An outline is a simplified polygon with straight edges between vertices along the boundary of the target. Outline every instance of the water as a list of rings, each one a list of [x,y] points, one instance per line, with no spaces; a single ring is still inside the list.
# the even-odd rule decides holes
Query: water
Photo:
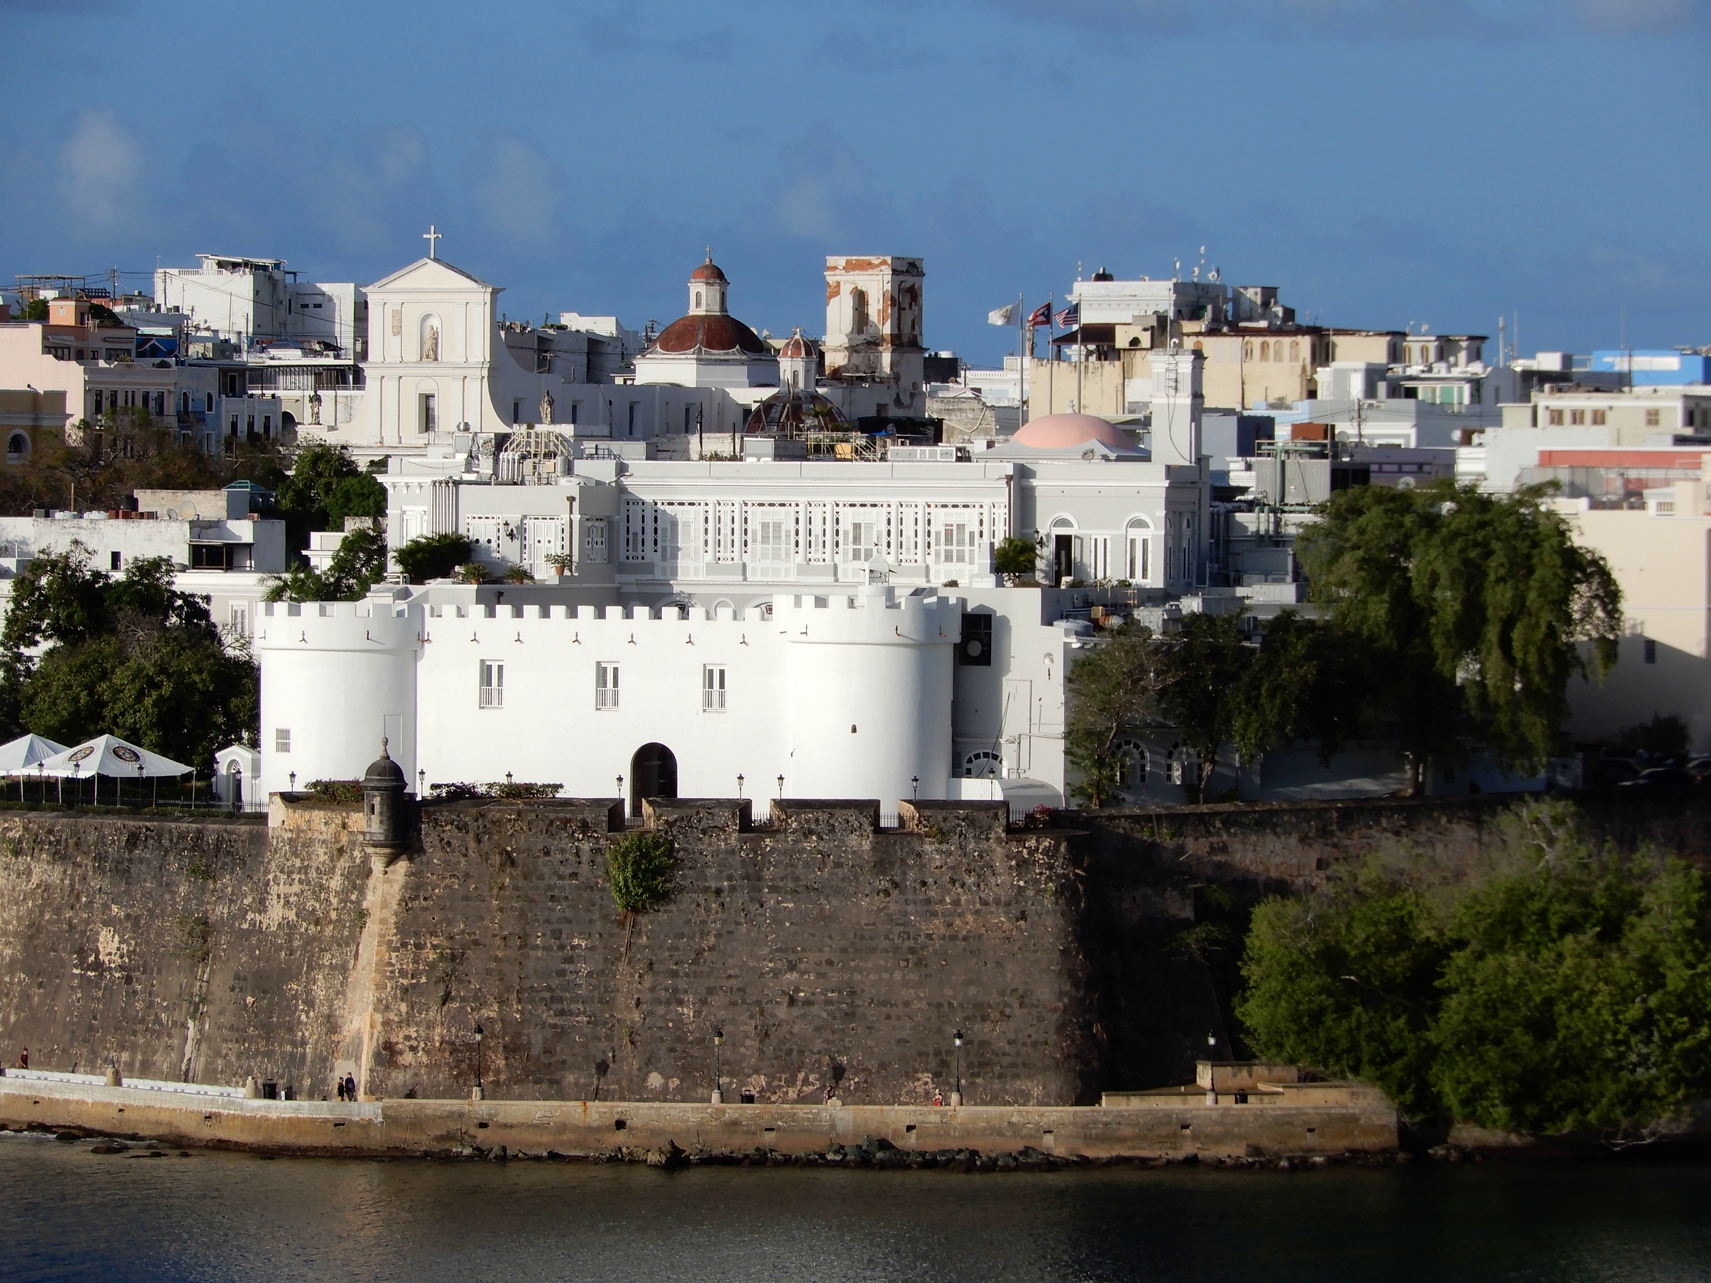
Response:
[[[1437,1166],[1384,1170],[1335,1169],[1294,1174],[1121,1169],[1079,1173],[982,1175],[806,1169],[693,1169],[672,1174],[631,1166],[294,1160],[202,1153],[190,1159],[99,1156],[46,1138],[0,1137],[0,1278],[34,1280],[537,1280],[677,1280],[1116,1281],[1241,1280],[1245,1283],[1440,1280],[1711,1280],[1711,1166]]]

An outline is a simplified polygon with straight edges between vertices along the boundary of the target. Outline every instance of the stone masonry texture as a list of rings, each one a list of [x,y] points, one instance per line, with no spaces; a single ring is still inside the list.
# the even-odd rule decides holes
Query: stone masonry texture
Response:
[[[965,1032],[960,1068],[969,1105],[1049,1106],[1094,1103],[1101,1092],[1192,1080],[1194,1059],[1244,1053],[1232,1014],[1244,917],[1262,896],[1304,889],[1379,847],[1404,847],[1424,861],[1474,867],[1506,803],[1495,798],[1064,814],[1055,828],[1008,831],[1001,803],[904,803],[900,829],[879,829],[877,803],[789,801],[756,825],[745,802],[692,800],[651,803],[647,823],[672,841],[677,865],[671,895],[628,920],[617,912],[607,880],[607,849],[624,835],[617,801],[464,801],[423,805],[408,851],[388,860],[363,845],[361,809],[275,798],[270,818],[196,821],[0,811],[0,1055],[8,1065],[28,1046],[33,1067],[99,1073],[112,1061],[126,1077],[241,1085],[250,1074],[315,1100],[331,1094],[334,1073],[354,1072],[368,1097],[467,1098],[479,1072],[490,1099],[706,1102],[713,1087],[715,1027],[724,1097],[778,1105],[922,1105],[954,1085],[953,1031]],[[1586,819],[1625,847],[1647,840],[1704,863],[1711,805],[1663,801],[1583,803]]]

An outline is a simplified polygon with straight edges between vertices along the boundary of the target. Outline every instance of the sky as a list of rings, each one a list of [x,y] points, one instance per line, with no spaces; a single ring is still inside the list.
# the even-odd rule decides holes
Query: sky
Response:
[[[568,310],[665,323],[686,309],[685,279],[708,245],[732,281],[731,310],[757,329],[823,331],[823,260],[828,253],[924,256],[926,342],[982,365],[1014,349],[1015,332],[986,325],[986,312],[1024,294],[1031,306],[1102,266],[1124,278],[1218,265],[1225,283],[1277,285],[1303,321],[1495,334],[1498,315],[1518,316],[1521,351],[1710,344],[1711,0],[720,0],[540,0],[178,5],[115,0],[0,0],[0,43],[10,54],[0,100],[0,285],[17,273],[149,272],[204,252],[284,258],[305,280],[373,282],[424,254],[430,221],[441,231],[440,256],[505,289],[499,306],[515,319]]]

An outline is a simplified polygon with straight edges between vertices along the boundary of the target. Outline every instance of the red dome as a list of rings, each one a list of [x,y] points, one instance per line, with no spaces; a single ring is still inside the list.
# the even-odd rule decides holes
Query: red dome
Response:
[[[712,354],[730,354],[743,353],[770,357],[770,348],[747,326],[727,314],[687,314],[660,331],[652,350],[663,354],[685,354],[699,349]]]
[[[817,355],[817,350],[812,341],[802,336],[798,330],[781,347],[778,354],[780,358],[789,359],[795,358],[800,359],[811,358]]]
[[[712,262],[710,258],[693,271],[690,278],[691,282],[715,282],[723,284],[729,284],[727,279],[720,268]]]
[[[1117,451],[1135,451],[1136,447],[1130,438],[1107,420],[1084,414],[1065,413],[1051,415],[1030,421],[1014,435],[1013,440],[1016,444],[1039,449],[1066,449],[1099,442]]]

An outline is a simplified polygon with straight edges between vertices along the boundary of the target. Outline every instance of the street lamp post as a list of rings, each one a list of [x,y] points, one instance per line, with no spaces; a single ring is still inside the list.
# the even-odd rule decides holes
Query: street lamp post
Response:
[[[425,796],[425,769],[418,769],[418,800],[422,800]]]
[[[722,1028],[716,1026],[713,1032],[713,1040],[715,1051],[715,1082],[711,1097],[710,1103],[716,1105],[723,1104],[721,1052],[723,1037]]]
[[[951,1096],[951,1107],[956,1108],[961,1107],[963,1103],[963,1095],[961,1087],[961,1071],[960,1062],[961,1048],[963,1044],[963,1032],[959,1029],[954,1032],[953,1038],[955,1051],[955,1075],[953,1092]]]
[[[778,796],[781,801],[782,797],[784,785],[784,777],[782,773],[777,776]]]
[[[616,776],[617,790],[623,810],[623,814],[627,819],[628,815],[628,809],[627,800],[624,794],[624,777],[621,773]]]
[[[295,771],[291,771],[289,774],[289,786],[291,791],[295,793]]]
[[[477,1055],[477,1070],[476,1081],[472,1094],[472,1100],[483,1100],[485,1096],[482,1078],[482,1053],[483,1029],[478,1022],[473,1028],[473,1033]]]
[[[912,800],[918,801],[919,787],[920,782],[917,774],[911,778],[912,788]]]
[[[739,801],[742,798],[745,778],[742,773],[738,773],[736,777],[737,787],[737,794]]]

